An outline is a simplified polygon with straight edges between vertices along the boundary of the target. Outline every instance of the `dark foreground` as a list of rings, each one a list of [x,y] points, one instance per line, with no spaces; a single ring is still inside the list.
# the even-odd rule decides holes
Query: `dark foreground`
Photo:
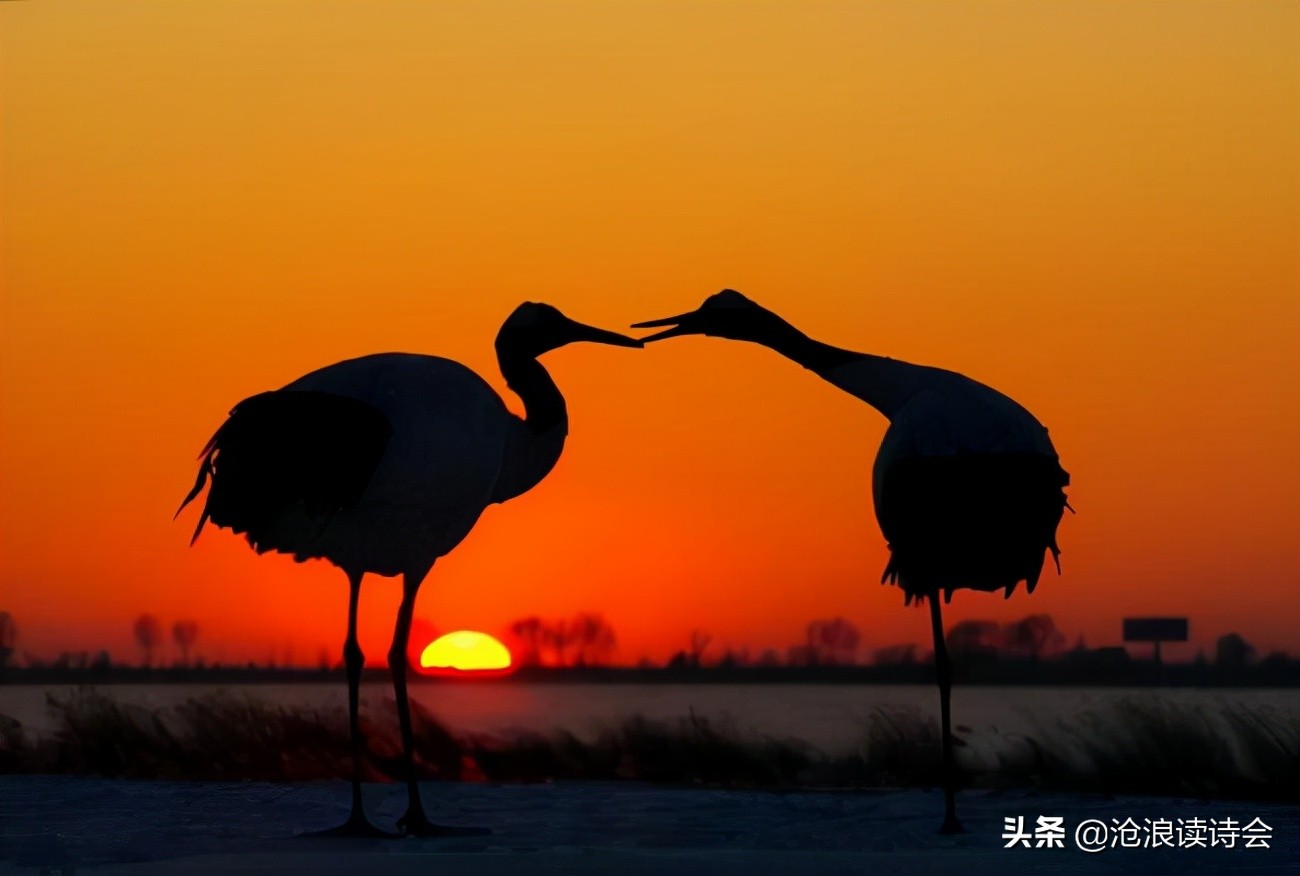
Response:
[[[784,793],[659,788],[638,783],[556,783],[531,786],[428,782],[423,789],[436,818],[445,823],[490,827],[491,836],[445,840],[330,840],[297,837],[298,833],[340,822],[346,813],[347,785],[339,782],[283,784],[138,781],[44,776],[0,776],[0,873],[169,874],[283,873],[478,876],[524,873],[587,874],[817,874],[1003,874],[1007,873],[1286,874],[1300,873],[1300,809],[1282,803],[975,791],[962,793],[959,803],[968,833],[950,838],[936,835],[941,798],[931,790]],[[1139,826],[1157,820],[1232,819],[1241,826],[1258,817],[1271,828],[1270,848],[1217,847],[1111,848],[1092,854],[1079,850],[1073,834],[1089,818],[1112,826],[1129,818]],[[1004,848],[1005,818],[1021,816],[1031,831],[1039,815],[1064,818],[1064,848]],[[400,784],[367,785],[367,807],[374,822],[389,829],[405,806]]]

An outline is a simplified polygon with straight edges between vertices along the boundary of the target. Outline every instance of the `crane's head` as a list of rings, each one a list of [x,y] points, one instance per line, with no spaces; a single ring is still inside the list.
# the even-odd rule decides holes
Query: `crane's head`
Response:
[[[726,289],[707,298],[698,310],[672,317],[636,323],[632,328],[670,327],[665,330],[640,339],[647,343],[677,336],[699,334],[730,339],[761,342],[773,332],[787,325],[782,319],[734,290]]]
[[[496,338],[497,351],[505,349],[531,357],[535,357],[573,342],[586,341],[626,347],[640,348],[644,344],[636,339],[583,324],[569,318],[551,304],[526,302],[519,305],[504,322]]]

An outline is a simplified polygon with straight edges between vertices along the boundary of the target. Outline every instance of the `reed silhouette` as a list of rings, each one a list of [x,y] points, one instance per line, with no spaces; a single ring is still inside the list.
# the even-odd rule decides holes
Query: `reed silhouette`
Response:
[[[575,322],[550,305],[527,302],[515,309],[500,328],[495,344],[501,375],[525,404],[523,419],[509,412],[501,398],[481,377],[459,363],[435,356],[395,353],[373,355],[329,365],[276,390],[240,401],[204,449],[196,483],[181,505],[182,509],[210,485],[194,539],[207,521],[245,535],[253,549],[291,554],[297,561],[324,558],[345,572],[349,581],[348,631],[344,651],[349,693],[349,725],[353,751],[352,802],[348,820],[328,835],[387,835],[366,820],[360,794],[363,742],[358,721],[358,690],[364,659],[356,637],[357,608],[363,575],[403,576],[403,591],[388,659],[395,692],[408,794],[408,809],[398,822],[399,833],[423,836],[463,835],[468,829],[435,825],[425,815],[416,780],[410,705],[407,690],[407,649],[417,591],[435,562],[464,540],[485,508],[525,493],[548,475],[561,454],[569,426],[564,398],[537,357],[578,340],[640,348],[637,340]]]
[[[733,718],[697,714],[655,718],[635,714],[589,726],[579,735],[563,728],[466,732],[445,725],[417,703],[411,704],[421,778],[505,782],[630,780],[725,788],[814,789],[928,787],[940,780],[940,730],[933,716],[908,706],[877,707],[868,714],[852,744],[827,750],[800,738],[759,733]],[[1293,710],[1276,703],[1169,698],[1143,693],[1106,698],[1069,717],[1039,713],[1023,731],[971,730],[961,770],[978,787],[1300,802],[1300,724]],[[225,690],[199,694],[167,704],[126,703],[93,687],[71,687],[45,695],[55,732],[37,734],[0,713],[0,774],[96,775],[119,778],[292,782],[346,778],[350,737],[346,710],[301,704],[287,705]],[[392,730],[393,700],[386,700],[367,740],[366,767],[376,777],[402,778],[401,744]]]
[[[955,372],[842,349],[814,340],[738,292],[729,289],[712,296],[695,312],[635,324],[633,328],[666,328],[641,340],[648,342],[696,334],[753,342],[774,350],[877,409],[891,421],[873,466],[873,492],[876,516],[892,553],[881,580],[903,588],[906,603],[921,599],[929,601],[937,680],[940,692],[945,799],[944,834],[963,830],[955,812],[955,782],[950,714],[951,662],[946,650],[939,595],[949,602],[955,589],[1003,590],[1008,598],[1021,580],[1031,593],[1038,582],[1047,550],[1057,559],[1056,529],[1067,505],[1063,489],[1069,482],[1045,429],[1026,409],[1000,392]]]

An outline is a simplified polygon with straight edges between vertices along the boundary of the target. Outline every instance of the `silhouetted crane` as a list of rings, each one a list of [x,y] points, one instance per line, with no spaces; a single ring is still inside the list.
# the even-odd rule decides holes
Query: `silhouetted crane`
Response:
[[[401,730],[409,803],[397,826],[404,835],[437,836],[466,832],[430,823],[423,809],[413,766],[411,720],[406,681],[408,640],[417,590],[435,562],[462,542],[486,507],[516,497],[539,483],[558,461],[569,427],[564,398],[537,357],[576,340],[640,348],[637,340],[575,322],[548,304],[524,303],[502,325],[495,343],[501,374],[525,405],[524,419],[509,412],[499,395],[477,374],[457,362],[433,356],[395,353],[372,355],[327,366],[274,391],[258,394],[238,403],[204,450],[197,480],[182,509],[212,481],[194,539],[208,520],[244,535],[255,550],[292,554],[297,561],[324,558],[346,572],[351,587],[345,650],[353,763],[351,816],[333,835],[385,835],[367,821],[359,792],[363,744],[358,722],[358,693],[363,660],[356,633],[358,598],[364,573],[403,577],[403,593],[389,657]]]
[[[1003,590],[1008,598],[1021,580],[1032,593],[1040,577],[1046,550],[1059,557],[1055,531],[1067,505],[1063,488],[1069,483],[1045,428],[1017,402],[987,386],[950,371],[832,347],[812,339],[734,290],[723,290],[692,313],[635,324],[636,328],[672,326],[641,340],[649,342],[682,335],[699,334],[754,342],[771,348],[877,409],[890,421],[872,470],[875,512],[892,554],[881,579],[902,587],[906,603],[923,598],[929,601],[942,718],[945,814],[941,832],[954,833],[962,829],[955,812],[953,754],[950,721],[951,664],[945,646],[939,594],[950,602],[954,589]]]

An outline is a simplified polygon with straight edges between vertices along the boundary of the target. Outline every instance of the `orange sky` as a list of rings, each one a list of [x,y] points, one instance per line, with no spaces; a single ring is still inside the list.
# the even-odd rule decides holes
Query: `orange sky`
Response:
[[[230,533],[211,531],[188,549],[195,513],[170,521],[195,472],[195,456],[232,403],[335,360],[388,349],[435,353],[464,361],[503,391],[490,343],[501,320],[521,299],[544,300],[608,329],[684,311],[723,286],[736,287],[826,342],[963,371],[1016,397],[1048,425],[1075,484],[1061,534],[1065,572],[1027,599],[959,593],[946,617],[1007,619],[1042,611],[1093,644],[1116,643],[1124,614],[1187,613],[1198,644],[1235,629],[1264,649],[1296,649],[1300,277],[1300,7],[1292,3],[319,3],[170,3],[12,3],[0,5],[0,599],[32,652],[105,646],[132,658],[130,622],[140,611],[201,620],[198,652],[223,660],[337,653],[345,624],[346,582],[335,568],[255,554]],[[636,351],[584,345],[545,358],[569,402],[572,435],[559,467],[531,494],[491,510],[427,581],[416,614],[440,628],[500,631],[515,617],[601,610],[618,630],[621,658],[666,657],[700,627],[723,644],[786,647],[814,617],[849,616],[872,648],[928,637],[927,618],[877,583],[887,552],[870,509],[869,468],[886,423],[876,412],[767,350],[695,337]],[[382,660],[399,588],[374,578],[363,595],[363,649]]]

